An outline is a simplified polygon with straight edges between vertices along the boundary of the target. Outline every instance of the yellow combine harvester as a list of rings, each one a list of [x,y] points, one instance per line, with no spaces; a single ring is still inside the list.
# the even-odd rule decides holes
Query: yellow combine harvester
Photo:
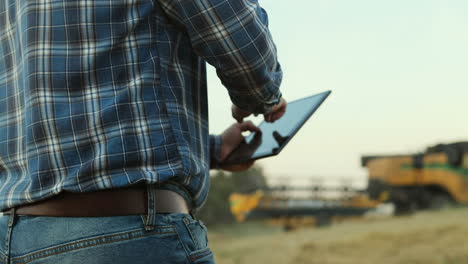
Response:
[[[395,213],[400,214],[412,212],[419,209],[439,209],[452,203],[463,204],[468,204],[468,142],[462,142],[451,144],[440,144],[429,148],[423,153],[413,155],[369,156],[362,157],[362,165],[368,168],[369,178],[367,191],[352,190],[346,199],[330,200],[315,195],[299,199],[283,194],[277,189],[271,189],[250,194],[232,194],[230,198],[232,213],[238,221],[242,222],[249,218],[259,218],[272,220],[288,229],[306,225],[327,225],[333,217],[354,216],[359,216],[371,211],[375,211],[383,203],[390,202],[395,205]],[[313,193],[313,188],[308,187],[298,188],[285,188],[281,186],[280,190],[287,194],[291,191],[299,190]]]
[[[461,142],[450,144],[440,144],[429,148],[423,153],[412,155],[390,156],[368,156],[362,157],[362,166],[367,167],[369,176],[368,192],[371,198],[377,198],[383,193],[389,193],[389,201],[395,204],[396,208],[396,213],[408,213],[420,209],[438,209],[443,207],[452,203],[463,204],[468,203],[468,142]]]

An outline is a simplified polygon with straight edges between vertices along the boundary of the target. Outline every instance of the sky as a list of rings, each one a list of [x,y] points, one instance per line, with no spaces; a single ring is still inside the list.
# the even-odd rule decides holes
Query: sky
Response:
[[[277,46],[279,59],[284,71],[284,77],[281,89],[285,100],[290,101],[331,89],[332,94],[278,156],[260,160],[256,163],[263,167],[268,177],[300,181],[307,179],[320,179],[335,181],[353,180],[362,181],[366,179],[367,171],[360,167],[360,156],[368,154],[403,154],[421,152],[428,146],[443,142],[468,141],[468,0],[391,0],[296,0],[292,1],[260,0],[260,5],[267,10],[270,20],[270,29]],[[208,74],[210,118],[210,132],[218,134],[235,121],[230,117],[230,101],[226,90],[217,79],[214,69],[210,68]]]

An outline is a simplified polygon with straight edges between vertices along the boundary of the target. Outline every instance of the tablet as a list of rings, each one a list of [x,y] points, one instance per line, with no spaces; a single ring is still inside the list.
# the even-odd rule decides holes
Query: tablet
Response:
[[[283,117],[273,123],[268,123],[264,121],[258,126],[263,133],[253,133],[246,137],[244,142],[239,145],[227,158],[221,165],[229,165],[243,163],[252,160],[278,155],[281,151],[304,124],[320,106],[332,91],[327,91],[322,93],[293,101],[288,103],[286,111]]]

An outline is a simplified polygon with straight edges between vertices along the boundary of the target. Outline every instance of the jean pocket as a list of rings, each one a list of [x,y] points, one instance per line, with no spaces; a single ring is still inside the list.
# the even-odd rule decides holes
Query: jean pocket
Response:
[[[185,217],[183,220],[184,225],[187,231],[188,235],[191,239],[194,245],[193,250],[195,251],[204,249],[208,247],[207,230],[205,226],[200,220],[196,220],[190,217]]]
[[[214,263],[213,256],[211,251],[208,246],[207,229],[202,221],[193,219],[191,216],[183,217],[178,229],[180,239],[187,252],[189,258],[191,263],[202,264]]]

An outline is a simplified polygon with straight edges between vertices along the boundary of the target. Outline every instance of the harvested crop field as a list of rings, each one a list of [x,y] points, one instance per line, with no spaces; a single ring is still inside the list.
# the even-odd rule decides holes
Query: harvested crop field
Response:
[[[268,228],[253,224],[235,227],[234,230],[214,230],[210,235],[210,245],[214,252],[218,264],[242,264],[247,263],[290,264],[356,264],[468,264],[468,208],[459,208],[435,212],[422,212],[409,216],[394,217],[382,219],[365,219],[340,223],[324,228],[305,228],[286,233],[276,228]]]

